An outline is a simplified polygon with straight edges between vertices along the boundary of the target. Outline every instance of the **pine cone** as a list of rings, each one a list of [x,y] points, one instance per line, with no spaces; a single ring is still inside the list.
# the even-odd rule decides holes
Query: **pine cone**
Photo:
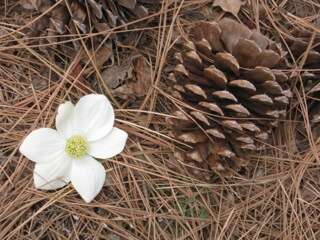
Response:
[[[245,26],[229,18],[225,18],[218,22],[201,22],[191,29],[189,39],[182,43],[182,51],[176,54],[177,64],[169,77],[173,82],[173,95],[181,103],[173,113],[174,117],[167,120],[172,126],[172,137],[189,146],[182,151],[176,150],[175,157],[189,165],[188,170],[196,176],[209,179],[213,172],[224,174],[229,174],[245,165],[248,159],[248,154],[265,148],[265,143],[268,139],[272,129],[278,125],[279,119],[286,115],[286,107],[292,94],[287,85],[288,78],[285,73],[276,69],[283,61],[283,53],[277,45],[256,30],[251,30]]]
[[[309,121],[311,128],[314,140],[316,141],[320,136],[320,68],[320,34],[313,35],[310,31],[297,29],[292,32],[293,38],[287,39],[287,42],[295,60],[299,65],[302,60],[303,62],[303,69],[308,69],[298,73],[301,78],[303,85],[303,90],[306,96],[306,105],[307,105]],[[305,129],[306,129],[303,123],[298,132],[303,136],[298,137],[301,141],[299,144],[299,149],[304,150],[308,148],[308,138]],[[310,50],[308,47],[311,41]],[[299,78],[296,82],[300,83]],[[303,121],[302,117],[298,120]]]
[[[320,61],[320,34],[315,34],[314,39],[310,49],[307,53],[307,49],[309,44],[312,39],[312,35],[313,34],[306,30],[295,29],[292,33],[293,38],[289,38],[288,37],[287,42],[292,53],[296,61],[301,60],[304,55],[307,54],[306,57],[304,64],[304,67],[309,68],[315,69],[319,69]]]
[[[74,25],[69,23],[71,21],[84,33],[88,32],[92,26],[95,30],[102,31],[121,25],[133,18],[141,18],[148,15],[148,8],[146,7],[160,2],[160,0],[109,0],[105,1],[89,0],[73,0],[67,5],[64,1],[48,13],[48,26],[40,26],[44,29],[36,29],[40,31],[45,29],[49,32],[47,35],[52,36],[57,34],[66,34],[67,32],[76,33],[74,29]],[[35,9],[42,13],[48,10],[48,9],[57,2],[53,0],[44,0],[30,1],[34,3],[32,5],[29,0],[22,0],[22,6],[31,9]]]

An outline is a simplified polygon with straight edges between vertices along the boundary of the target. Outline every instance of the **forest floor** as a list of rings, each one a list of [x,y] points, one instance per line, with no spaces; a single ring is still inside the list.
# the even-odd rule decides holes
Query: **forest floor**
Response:
[[[308,118],[308,92],[298,83],[292,83],[293,100],[289,103],[287,116],[272,134],[272,142],[267,151],[260,151],[252,155],[244,173],[226,177],[218,177],[216,181],[206,182],[195,178],[182,169],[178,170],[170,168],[170,162],[176,160],[174,156],[175,143],[169,134],[170,128],[165,119],[170,115],[174,103],[168,89],[168,74],[173,70],[175,43],[187,35],[188,29],[198,21],[218,21],[224,17],[229,17],[245,24],[251,29],[256,29],[281,45],[284,51],[290,52],[286,39],[290,37],[292,26],[312,32],[312,39],[320,39],[320,4],[318,0],[194,0],[140,1],[148,11],[142,18],[131,16],[129,9],[114,4],[113,15],[120,18],[113,25],[110,15],[105,23],[96,21],[93,14],[99,15],[92,0],[55,1],[43,0],[4,0],[0,5],[0,239],[131,239],[216,239],[281,240],[320,239],[320,171],[319,146]],[[105,94],[112,102],[115,109],[117,126],[129,133],[126,149],[118,156],[102,161],[107,171],[107,180],[101,192],[93,202],[86,205],[71,185],[55,191],[42,191],[34,188],[32,177],[34,164],[19,153],[19,146],[26,135],[34,129],[45,126],[54,128],[54,120],[58,104],[68,100],[75,102],[82,96],[91,93]],[[288,73],[299,79],[300,73],[305,70],[302,58],[295,61]],[[70,6],[71,2],[84,6],[82,10]],[[43,8],[43,1],[49,5]],[[135,1],[123,1],[130,4]],[[311,43],[306,52],[312,48]]]

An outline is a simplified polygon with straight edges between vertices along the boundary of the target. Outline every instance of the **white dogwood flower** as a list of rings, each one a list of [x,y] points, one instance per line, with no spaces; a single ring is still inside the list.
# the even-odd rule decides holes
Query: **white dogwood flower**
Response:
[[[114,127],[114,111],[109,101],[104,95],[90,94],[81,98],[78,103],[74,106],[71,102],[67,102],[59,106],[56,118],[56,130],[48,128],[42,128],[32,131],[24,140],[20,147],[20,152],[28,158],[36,163],[34,170],[34,184],[37,189],[52,190],[63,187],[71,181],[72,185],[86,202],[92,201],[101,190],[105,181],[106,173],[103,165],[94,158],[99,158],[101,159],[110,158],[120,153],[124,148],[128,135],[122,130]]]

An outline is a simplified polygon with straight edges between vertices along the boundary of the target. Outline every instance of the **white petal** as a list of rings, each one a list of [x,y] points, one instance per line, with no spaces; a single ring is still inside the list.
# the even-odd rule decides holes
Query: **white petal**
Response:
[[[58,110],[58,112],[56,118],[56,126],[57,130],[64,138],[68,138],[72,136],[73,134],[73,130],[74,108],[75,108],[73,104],[70,102],[66,102],[64,103],[59,105]]]
[[[108,135],[96,141],[89,141],[89,149],[88,153],[92,156],[98,158],[110,158],[120,153],[121,153],[125,146],[128,135],[126,132],[118,128],[114,127]]]
[[[105,170],[101,163],[97,161],[87,154],[83,159],[78,159],[73,161],[73,164],[71,172],[71,181],[73,185],[76,190],[84,200],[84,201],[88,203],[92,201],[98,194],[102,188],[104,184],[106,175]]]
[[[60,188],[66,185],[70,180],[70,172],[72,164],[72,160],[66,156],[67,155],[63,153],[54,161],[50,162],[40,163],[36,163],[34,171],[34,184],[36,188],[46,190],[54,190],[58,188]]]
[[[64,152],[65,142],[63,138],[59,134],[57,131],[49,128],[41,128],[31,132],[23,141],[19,149],[21,153],[31,160],[35,162],[44,162],[53,161]]]
[[[114,112],[112,107],[108,99],[104,95],[94,94],[83,96],[75,106],[75,113],[74,118],[75,128],[77,133],[85,136],[88,141],[93,141],[103,137],[112,129],[114,122]]]

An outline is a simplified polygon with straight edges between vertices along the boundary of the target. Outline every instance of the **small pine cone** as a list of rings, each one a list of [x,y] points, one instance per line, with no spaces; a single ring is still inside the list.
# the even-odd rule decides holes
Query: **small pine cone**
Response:
[[[255,30],[251,30],[245,26],[229,18],[225,18],[218,22],[201,22],[191,29],[188,40],[184,41],[181,45],[182,50],[175,55],[178,63],[169,77],[172,82],[172,94],[177,99],[178,107],[172,112],[173,117],[167,119],[172,128],[171,136],[187,146],[183,151],[177,150],[176,158],[185,162],[187,166],[193,165],[197,167],[196,171],[191,167],[187,167],[191,173],[199,177],[199,168],[211,173],[215,172],[225,175],[233,172],[246,164],[248,159],[248,154],[265,148],[265,143],[269,138],[272,129],[278,125],[279,119],[286,115],[286,109],[292,94],[287,86],[288,78],[285,73],[276,68],[283,63],[283,52],[276,44]]]

